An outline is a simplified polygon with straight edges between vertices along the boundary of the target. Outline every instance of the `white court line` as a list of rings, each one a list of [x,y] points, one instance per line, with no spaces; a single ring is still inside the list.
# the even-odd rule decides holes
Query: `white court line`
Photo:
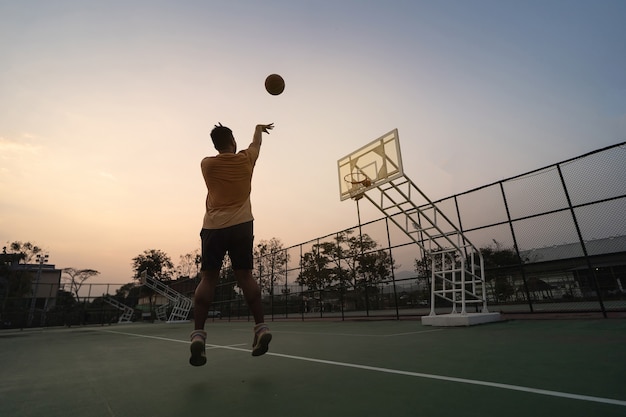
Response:
[[[400,336],[417,334],[435,332],[442,331],[445,329],[434,329],[430,330],[391,334],[383,334],[379,335],[373,334],[343,333],[325,332],[284,331],[278,331],[272,330],[272,333],[279,334],[291,334],[314,335],[334,336],[361,337],[372,337],[379,338]],[[240,332],[249,332],[249,330],[239,329],[233,329],[233,331]]]
[[[556,397],[614,405],[626,407],[626,401],[613,399],[548,390],[507,384],[437,375],[407,371],[334,361],[269,352],[264,355],[316,363],[386,373],[420,378],[437,380],[489,387]],[[123,332],[107,330],[98,330],[105,332],[166,341],[189,344],[191,342],[174,339]],[[226,346],[207,344],[209,348],[219,348],[247,352],[252,350],[233,347],[239,345]]]
[[[428,330],[412,332],[399,333],[393,334],[382,335],[382,337],[392,337],[408,335],[417,334],[435,332],[442,331],[445,329],[431,329],[433,330]]]
[[[179,340],[175,339],[167,338],[156,336],[143,335],[125,332],[116,331],[108,330],[95,330],[97,331],[138,337],[143,338],[147,338],[165,341],[189,344],[190,341]],[[218,345],[206,344],[205,346],[211,349],[217,349],[217,348],[238,350],[245,351],[250,351],[250,350],[235,348],[238,346],[244,346],[248,344],[244,343],[239,343],[241,344],[225,345]]]

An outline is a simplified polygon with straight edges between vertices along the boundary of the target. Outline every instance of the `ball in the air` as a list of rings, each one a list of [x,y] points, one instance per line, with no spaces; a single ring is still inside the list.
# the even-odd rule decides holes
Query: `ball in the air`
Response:
[[[280,75],[276,74],[271,74],[266,78],[265,83],[265,87],[268,93],[272,95],[280,95],[284,91],[285,87],[285,83],[283,79]]]

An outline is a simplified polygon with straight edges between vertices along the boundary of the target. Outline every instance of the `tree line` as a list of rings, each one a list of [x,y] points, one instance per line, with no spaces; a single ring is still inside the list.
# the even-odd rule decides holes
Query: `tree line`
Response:
[[[379,284],[389,281],[398,267],[389,249],[382,246],[366,233],[360,234],[351,229],[336,234],[333,239],[313,244],[308,251],[301,254],[297,276],[293,282],[310,292],[317,291],[334,291],[344,294],[352,292],[375,294],[379,292]],[[176,280],[199,280],[201,257],[198,249],[180,256],[177,266],[166,252],[156,249],[148,249],[131,259],[132,281],[121,286],[112,297],[132,307],[136,305],[140,297],[148,297],[150,305],[153,305],[154,293],[140,285],[140,273],[145,270],[151,276],[166,283]],[[254,247],[255,264],[253,273],[265,294],[273,295],[289,293],[287,266],[290,260],[290,254],[279,239],[260,240]],[[513,296],[515,289],[507,275],[498,273],[499,267],[517,264],[519,260],[513,248],[506,248],[494,240],[494,244],[480,249],[485,261],[485,268],[491,270],[486,279],[491,292],[504,301]],[[98,270],[67,267],[62,269],[62,287],[57,295],[57,305],[72,305],[80,301],[79,291],[88,280],[101,274]],[[32,290],[32,274],[22,269],[11,270],[4,264],[0,273],[3,293],[3,312],[8,307],[7,303],[11,300],[28,297]],[[15,241],[4,247],[4,254],[15,255],[20,263],[31,263],[37,256],[46,253],[42,248],[29,242]],[[238,293],[230,261],[227,256],[221,272],[218,298],[227,300],[236,297]],[[425,288],[424,294],[430,293],[430,270],[432,261],[428,253],[420,258],[416,258],[413,265],[416,283]]]

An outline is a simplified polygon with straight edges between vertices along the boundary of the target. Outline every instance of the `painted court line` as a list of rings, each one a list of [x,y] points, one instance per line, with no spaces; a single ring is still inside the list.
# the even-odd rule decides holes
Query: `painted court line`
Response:
[[[116,331],[108,330],[98,330],[98,331],[123,335],[132,336],[143,338],[147,338],[165,341],[171,342],[175,342],[189,344],[189,341],[180,340],[155,336],[141,335],[132,333]],[[210,349],[225,349],[246,350],[244,349],[237,349],[236,346],[245,346],[245,343],[239,343],[241,344],[225,345],[219,345],[205,344]]]
[[[392,337],[409,335],[427,333],[443,331],[445,329],[433,329],[429,330],[426,330],[413,332],[409,332],[392,334],[382,335],[382,337]]]
[[[507,384],[453,377],[392,369],[342,362],[327,360],[284,354],[269,352],[265,355],[301,361],[310,362],[343,367],[413,377],[482,386],[556,397],[614,405],[626,407],[626,401],[613,399],[548,390]],[[108,330],[99,330],[104,332],[132,336],[142,338],[154,339],[172,342],[189,344],[190,342],[175,339]],[[247,352],[252,350],[234,347],[238,345],[226,346],[207,344],[209,348],[217,348]]]
[[[377,338],[392,337],[408,335],[427,333],[442,331],[445,329],[433,329],[431,330],[427,330],[411,332],[391,334],[383,334],[379,335],[375,334],[344,333],[326,332],[283,331],[278,331],[272,330],[272,333],[277,334],[291,334],[312,335],[335,336],[360,337],[373,337]],[[248,330],[238,329],[233,329],[233,331],[238,332],[249,332]]]

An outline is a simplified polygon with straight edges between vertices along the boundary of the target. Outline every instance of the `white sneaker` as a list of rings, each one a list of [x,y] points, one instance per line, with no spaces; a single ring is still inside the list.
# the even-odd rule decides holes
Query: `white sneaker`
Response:
[[[194,330],[191,334],[191,343],[190,347],[191,355],[189,362],[192,366],[200,366],[205,365],[207,360],[206,357],[205,347],[206,339],[206,332],[202,330]]]
[[[260,324],[255,325],[254,330],[255,335],[253,345],[252,356],[260,356],[264,354],[268,351],[270,341],[272,340],[272,336],[267,325],[263,323],[258,323]]]

